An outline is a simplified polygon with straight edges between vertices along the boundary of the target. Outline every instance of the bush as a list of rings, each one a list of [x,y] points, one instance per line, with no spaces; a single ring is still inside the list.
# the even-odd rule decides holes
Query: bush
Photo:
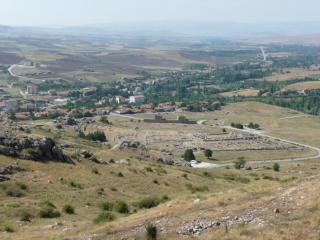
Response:
[[[141,200],[137,203],[138,208],[143,209],[149,209],[155,207],[164,202],[168,201],[170,199],[166,196],[162,196],[164,197],[148,197]]]
[[[92,173],[98,175],[99,175],[99,173],[98,169],[94,167],[92,170]]]
[[[97,194],[102,195],[104,194],[104,188],[97,188],[97,191],[96,189]]]
[[[52,203],[48,201],[47,201],[40,203],[41,207],[40,212],[39,211],[39,216],[42,218],[55,218],[60,217],[61,214],[60,213],[57,209],[56,211],[56,206]]]
[[[42,218],[57,218],[61,216],[59,215],[61,215],[59,211],[53,208],[49,207],[45,207],[41,209],[39,215]]]
[[[15,197],[20,198],[18,197],[22,197],[26,194],[20,189],[22,188],[15,186],[11,186],[7,188],[6,192],[7,196]]]
[[[106,201],[101,203],[101,208],[105,211],[112,211],[114,206],[114,204],[113,203],[109,201]]]
[[[244,128],[243,124],[239,123],[231,123],[231,126],[234,128],[240,129],[244,129]]]
[[[19,182],[17,182],[16,185],[22,190],[28,190],[28,186],[26,184]]]
[[[32,217],[32,216],[29,211],[25,210],[22,210],[20,214],[20,221],[25,222],[30,222]]]
[[[3,230],[6,232],[11,233],[15,232],[14,228],[11,226],[6,224],[5,226],[4,224]]]
[[[187,189],[191,191],[192,193],[201,192],[209,191],[209,188],[206,186],[202,186],[200,187],[194,186],[191,184],[186,184]]]
[[[71,181],[70,184],[71,187],[75,188],[82,189],[82,188],[81,184],[77,183],[73,181]]]
[[[146,232],[146,234],[147,240],[156,240],[157,238],[157,227],[154,225],[149,223],[149,224],[145,226]]]
[[[68,204],[63,207],[63,211],[68,214],[75,214],[75,210],[74,207]]]
[[[241,169],[245,167],[246,163],[245,159],[243,157],[239,157],[241,158],[238,158],[238,160],[234,162],[234,167],[237,169]]]
[[[153,169],[150,167],[145,167],[145,170],[148,172],[153,172]]]
[[[86,136],[87,139],[93,141],[95,141],[106,142],[107,140],[105,133],[101,131],[96,131],[91,133],[90,133],[87,135]]]
[[[213,151],[209,149],[206,149],[204,152],[205,157],[209,159],[210,158],[213,156]]]
[[[193,160],[197,160],[196,159],[195,157],[192,149],[187,149],[184,154],[183,156],[184,160],[189,162]]]
[[[239,176],[237,176],[232,174],[230,175],[226,175],[222,178],[225,180],[230,181],[234,181],[246,184],[250,182],[250,179],[248,178],[243,177]]]
[[[274,163],[273,168],[274,171],[279,172],[280,170],[280,164],[278,163]]]
[[[101,116],[100,121],[101,122],[105,124],[109,125],[110,123],[107,117],[105,116]]]
[[[109,222],[113,221],[115,218],[115,217],[112,213],[108,212],[104,212],[100,213],[94,220],[94,223],[98,224],[102,223]]]
[[[254,129],[258,130],[256,129],[260,129],[260,125],[255,123],[250,122],[248,126],[248,128]]]
[[[114,206],[115,211],[117,211],[119,213],[126,214],[130,212],[128,204],[126,202],[119,200],[118,202],[117,200]]]

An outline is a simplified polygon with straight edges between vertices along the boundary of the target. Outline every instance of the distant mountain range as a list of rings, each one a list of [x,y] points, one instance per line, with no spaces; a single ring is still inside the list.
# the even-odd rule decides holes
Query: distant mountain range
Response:
[[[308,22],[286,23],[231,23],[189,22],[160,22],[138,23],[117,23],[95,24],[79,26],[59,27],[18,27],[0,26],[0,35],[21,35],[40,34],[53,35],[57,34],[78,36],[76,35],[84,35],[103,36],[113,34],[124,34],[148,36],[146,35],[165,36],[173,35],[182,36],[198,36],[228,38],[254,38],[278,36],[294,36],[305,35],[320,34],[320,22]]]

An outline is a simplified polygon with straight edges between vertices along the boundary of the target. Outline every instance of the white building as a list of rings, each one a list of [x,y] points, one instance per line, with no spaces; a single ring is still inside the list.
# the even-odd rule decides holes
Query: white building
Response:
[[[115,101],[116,99],[117,104],[125,103],[126,102],[126,98],[125,98],[121,96],[116,96]]]
[[[68,103],[69,99],[67,98],[62,98],[64,99],[59,98],[58,99],[54,99],[54,101],[53,101],[55,105],[64,105]]]
[[[145,97],[143,95],[139,95],[137,96],[130,96],[129,101],[129,103],[137,104],[142,103],[145,101]]]

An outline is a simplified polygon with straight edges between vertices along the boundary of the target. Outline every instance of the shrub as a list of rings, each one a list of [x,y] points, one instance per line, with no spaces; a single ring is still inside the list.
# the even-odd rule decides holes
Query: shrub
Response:
[[[273,168],[274,171],[279,172],[280,170],[280,164],[278,163],[274,163]]]
[[[149,209],[155,207],[164,202],[168,201],[170,199],[166,196],[162,196],[164,197],[148,197],[141,200],[137,203],[138,208],[143,209]]]
[[[245,159],[243,158],[245,157],[239,157],[237,161],[234,162],[234,167],[237,169],[241,169],[245,167],[246,163]]]
[[[119,177],[124,177],[123,173],[121,172],[120,172],[116,175]]]
[[[157,238],[157,227],[154,225],[149,223],[149,225],[148,223],[145,227],[146,231],[146,234],[147,240],[156,240]]]
[[[129,211],[129,207],[127,203],[123,201],[119,200],[118,202],[117,200],[114,206],[115,211],[117,211],[119,213],[125,214],[129,213],[130,209]]]
[[[256,130],[260,128],[260,125],[255,123],[250,122],[248,126],[248,128],[255,129],[256,129]]]
[[[193,160],[197,160],[196,159],[195,157],[192,149],[187,149],[184,154],[183,156],[184,160],[189,162]]]
[[[11,233],[15,232],[14,228],[11,226],[6,224],[6,226],[5,224],[3,228],[5,232]]]
[[[40,213],[39,211],[39,216],[42,218],[55,218],[60,217],[61,214],[60,213],[57,209],[56,211],[56,206],[52,203],[49,201],[45,201],[40,204],[41,206]]]
[[[214,177],[210,174],[212,173],[207,172],[203,172],[203,176],[211,178],[212,178]]]
[[[15,197],[20,198],[18,197],[22,197],[26,194],[20,189],[22,188],[15,186],[11,186],[7,188],[6,192],[7,196]]]
[[[242,183],[246,183],[245,184],[250,182],[250,179],[248,178],[243,177],[234,175],[232,174],[228,175],[226,175],[222,178],[228,181],[234,181]]]
[[[187,173],[183,173],[182,176],[183,177],[186,179],[188,179],[188,174]]]
[[[109,201],[106,201],[101,203],[101,208],[105,211],[112,211],[114,206],[114,204],[113,203]]]
[[[25,222],[30,222],[32,217],[32,216],[29,211],[25,210],[22,210],[20,214],[20,221]]]
[[[97,175],[99,174],[99,173],[98,169],[94,167],[92,170],[92,174],[93,173]]]
[[[86,137],[88,140],[95,141],[106,142],[107,140],[105,133],[101,131],[97,131],[90,133],[86,135]]]
[[[105,116],[101,116],[100,121],[101,122],[105,124],[109,125],[110,123],[107,117]]]
[[[145,167],[145,170],[148,172],[153,172],[153,169],[150,167]]]
[[[82,189],[82,188],[81,184],[77,183],[73,181],[71,181],[70,184],[71,187],[75,188]]]
[[[75,214],[75,210],[74,207],[68,204],[66,205],[64,205],[63,210],[65,213],[70,214]]]
[[[203,186],[199,187],[198,186],[194,186],[191,184],[186,184],[187,189],[191,191],[192,193],[201,192],[209,191],[209,188],[207,186]]]
[[[213,156],[213,151],[209,149],[206,149],[204,152],[205,157],[209,159],[210,158]]]
[[[234,128],[240,129],[244,129],[244,128],[243,124],[239,123],[231,123],[231,126]]]
[[[94,220],[94,223],[98,224],[102,223],[109,222],[113,221],[115,218],[115,217],[112,213],[108,212],[104,212],[100,213]]]
[[[43,207],[40,211],[39,216],[42,218],[57,218],[61,216],[59,215],[61,215],[59,211],[53,208],[49,207]]]
[[[96,189],[97,194],[102,195],[104,194],[104,188],[97,188],[97,191]]]
[[[25,184],[21,182],[17,182],[16,185],[22,190],[28,190],[28,186]]]

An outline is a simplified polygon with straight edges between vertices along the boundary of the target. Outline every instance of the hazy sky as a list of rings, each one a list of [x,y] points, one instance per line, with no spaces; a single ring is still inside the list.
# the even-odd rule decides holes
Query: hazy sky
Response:
[[[121,22],[129,22],[175,20],[208,21],[217,22],[281,22],[304,21],[320,21],[320,0],[0,0],[0,25],[76,25],[96,23]]]

